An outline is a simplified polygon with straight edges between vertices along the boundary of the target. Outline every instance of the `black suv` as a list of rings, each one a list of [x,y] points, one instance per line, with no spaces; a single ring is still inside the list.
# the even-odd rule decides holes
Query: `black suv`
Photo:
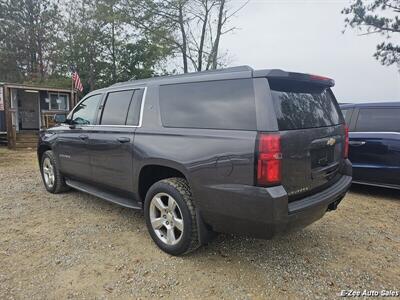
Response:
[[[322,217],[326,211],[335,209],[351,185],[351,164],[347,158],[348,136],[343,117],[331,89],[335,81],[325,77],[274,70],[256,70],[245,66],[221,70],[127,82],[92,92],[79,102],[61,125],[40,133],[38,148],[38,157],[45,186],[49,192],[58,193],[72,187],[126,207],[143,210],[150,235],[158,246],[167,253],[178,255],[186,253],[207,242],[214,232],[240,233],[262,238],[271,238],[274,234],[306,226]]]

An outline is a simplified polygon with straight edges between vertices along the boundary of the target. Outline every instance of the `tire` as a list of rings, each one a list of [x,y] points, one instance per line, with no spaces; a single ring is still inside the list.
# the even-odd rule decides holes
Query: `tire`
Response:
[[[195,250],[200,246],[198,235],[196,219],[196,212],[194,203],[190,188],[187,181],[182,178],[170,178],[159,181],[152,185],[147,193],[144,205],[144,211],[147,228],[153,240],[162,251],[175,256],[186,254]],[[170,205],[173,199],[176,205]]]
[[[40,167],[43,181],[45,187],[48,192],[55,194],[67,191],[70,188],[65,184],[65,179],[62,174],[61,174],[53,153],[50,149],[42,155],[41,163]]]

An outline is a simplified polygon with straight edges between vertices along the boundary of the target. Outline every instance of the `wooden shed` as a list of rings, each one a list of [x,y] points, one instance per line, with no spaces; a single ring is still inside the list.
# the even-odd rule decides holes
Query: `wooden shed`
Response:
[[[76,94],[74,90],[50,87],[40,87],[9,83],[0,83],[0,112],[2,107],[1,103],[3,103],[3,129],[7,134],[8,147],[12,149],[19,148],[36,147],[38,131],[42,128],[47,128],[54,125],[54,114],[63,114],[67,115],[76,103]]]

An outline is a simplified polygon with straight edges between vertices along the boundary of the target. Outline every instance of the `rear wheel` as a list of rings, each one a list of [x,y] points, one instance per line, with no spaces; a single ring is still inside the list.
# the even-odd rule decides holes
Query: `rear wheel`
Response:
[[[55,160],[53,152],[50,149],[43,154],[41,162],[41,171],[42,177],[46,190],[51,193],[59,193],[65,191],[69,189],[65,182],[64,178],[60,172]]]
[[[198,239],[195,208],[190,188],[186,180],[182,178],[168,178],[160,181],[154,184],[149,190],[146,196],[144,210],[147,227],[152,238],[159,248],[172,255],[180,255],[191,252],[200,246]]]

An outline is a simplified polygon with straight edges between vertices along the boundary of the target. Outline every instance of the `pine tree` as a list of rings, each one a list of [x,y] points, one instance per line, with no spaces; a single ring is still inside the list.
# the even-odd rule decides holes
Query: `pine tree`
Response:
[[[351,5],[343,10],[342,13],[346,15],[346,26],[360,30],[363,35],[376,34],[382,35],[387,40],[377,45],[374,57],[384,65],[390,65],[397,64],[400,71],[400,44],[392,41],[399,40],[400,36],[400,0],[377,0],[371,1],[355,0]]]
[[[56,2],[52,0],[0,0],[0,57],[2,64],[0,64],[0,75],[2,80],[13,80],[17,81],[30,80],[37,80],[42,81],[54,71],[54,62],[60,54],[59,48],[60,36],[60,24],[61,16],[59,8]]]

